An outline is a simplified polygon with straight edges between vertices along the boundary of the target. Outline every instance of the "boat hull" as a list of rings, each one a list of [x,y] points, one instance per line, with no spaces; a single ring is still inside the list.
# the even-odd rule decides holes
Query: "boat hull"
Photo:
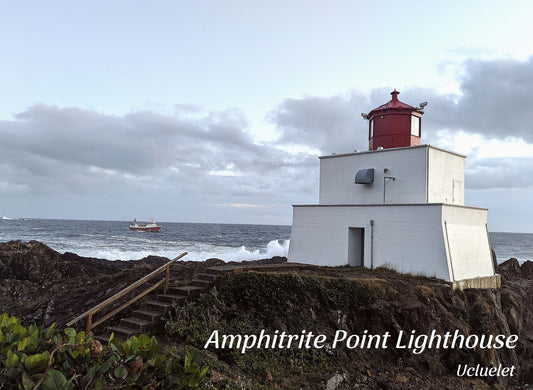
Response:
[[[159,232],[161,228],[161,226],[151,227],[138,227],[130,226],[129,229],[133,231],[138,231],[155,232]]]

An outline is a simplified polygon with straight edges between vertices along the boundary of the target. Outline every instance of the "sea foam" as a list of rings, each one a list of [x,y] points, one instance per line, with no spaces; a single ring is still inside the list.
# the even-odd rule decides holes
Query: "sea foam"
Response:
[[[226,261],[233,261],[256,260],[278,256],[287,257],[290,240],[272,240],[263,248],[253,250],[248,249],[244,246],[236,247],[231,247],[207,244],[186,245],[177,247],[173,249],[167,247],[161,250],[154,249],[142,251],[136,250],[127,250],[103,248],[79,248],[76,252],[79,256],[90,257],[112,260],[137,260],[152,255],[166,257],[171,259],[184,252],[188,252],[188,255],[182,260],[197,261],[203,261],[209,258],[217,258]]]

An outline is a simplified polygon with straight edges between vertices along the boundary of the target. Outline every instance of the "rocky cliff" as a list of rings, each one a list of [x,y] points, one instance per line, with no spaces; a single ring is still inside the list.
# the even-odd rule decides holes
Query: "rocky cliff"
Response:
[[[215,330],[221,341],[224,335],[259,335],[262,330],[268,335],[280,334],[297,335],[305,334],[324,335],[326,341],[322,348],[250,348],[243,353],[239,348],[228,349],[211,342],[205,349],[217,386],[295,389],[463,389],[467,388],[484,389],[523,388],[524,383],[531,383],[533,300],[532,262],[520,266],[516,260],[510,260],[500,266],[499,271],[505,276],[502,290],[476,290],[454,291],[442,280],[403,275],[385,269],[371,270],[345,267],[329,268],[318,267],[296,272],[242,272],[220,276],[213,291],[189,306],[177,309],[166,328],[176,342],[190,343],[203,350]],[[400,335],[427,335],[433,331],[440,335],[457,332],[463,335],[519,335],[516,348],[428,348],[420,353],[413,353],[414,348],[398,348],[391,342],[387,347],[351,348],[346,345],[333,346],[332,341],[339,331],[351,335],[390,335],[390,340],[397,340]],[[458,366],[473,367],[514,367],[512,376],[474,377],[457,377]]]

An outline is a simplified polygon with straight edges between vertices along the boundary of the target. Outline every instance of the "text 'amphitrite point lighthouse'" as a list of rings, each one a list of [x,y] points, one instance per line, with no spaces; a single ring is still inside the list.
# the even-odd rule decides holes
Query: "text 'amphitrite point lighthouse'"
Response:
[[[399,91],[394,90],[390,101],[361,116],[369,122],[369,151],[320,156],[320,176],[319,203],[315,205],[293,205],[293,220],[288,261],[330,266],[365,266],[371,268],[386,266],[401,272],[437,277],[453,282],[456,287],[499,287],[500,279],[494,270],[487,226],[487,209],[464,206],[464,155],[427,145],[421,145],[422,117],[427,101],[414,108],[398,100]]]

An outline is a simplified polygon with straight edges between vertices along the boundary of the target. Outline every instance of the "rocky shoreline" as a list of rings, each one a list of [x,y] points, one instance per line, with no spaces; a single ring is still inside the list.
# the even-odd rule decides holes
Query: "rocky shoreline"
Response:
[[[82,257],[72,253],[60,254],[39,241],[24,242],[20,241],[12,241],[7,243],[0,243],[0,313],[5,312],[16,316],[25,324],[35,323],[47,326],[54,323],[60,326],[112,295],[169,261],[166,257],[151,256],[135,261],[110,260]],[[203,262],[193,261],[178,261],[172,268],[172,277],[176,283],[185,283],[193,279],[194,275],[207,267],[226,263],[218,259],[209,259]],[[287,261],[283,257],[257,261],[258,263]]]
[[[486,334],[518,335],[519,341],[516,349],[508,350],[472,352],[451,351],[443,356],[436,353],[413,361],[431,376],[444,369],[441,362],[483,363],[487,366],[517,367],[512,376],[493,378],[484,382],[488,387],[473,388],[508,388],[533,382],[533,262],[529,261],[521,264],[515,259],[510,259],[496,267],[502,278],[502,288],[498,290],[477,290],[453,291],[444,281],[398,274],[391,271],[342,268],[317,268],[306,272],[310,280],[336,280],[370,286],[379,292],[394,291],[388,298],[386,293],[370,306],[356,309],[358,318],[352,327],[366,315],[376,332],[396,328],[413,329],[422,324],[444,331],[457,328],[465,334]],[[0,312],[8,312],[27,324],[35,322],[46,326],[55,323],[61,326],[76,316],[167,262],[166,258],[152,256],[136,261],[113,261],[81,257],[72,253],[59,254],[40,242],[12,242],[0,244]],[[209,259],[203,262],[191,261],[178,261],[173,268],[172,277],[176,283],[187,283],[206,268],[229,263],[219,259]],[[309,302],[290,303],[295,313],[299,306],[312,307],[314,322],[321,312],[329,313],[331,308],[322,306],[310,295]],[[332,326],[331,330],[350,328],[350,319],[341,313],[336,321],[325,320],[323,327]],[[256,317],[265,315],[259,306],[241,314],[250,316],[248,326],[254,330]],[[275,321],[280,321],[282,330],[291,320],[287,314],[275,309]],[[372,356],[367,365],[377,367],[390,357]],[[276,277],[272,277],[263,287],[254,282],[249,288],[275,289],[272,284]],[[286,258],[274,258],[245,263],[283,263]],[[397,382],[397,371],[390,383],[398,385],[387,388],[413,388]],[[243,299],[236,291],[226,297],[230,301]],[[220,307],[207,308],[211,313],[220,312]],[[297,287],[286,286],[288,296]],[[236,309],[228,303],[228,313],[234,313]],[[268,293],[265,289],[258,298]],[[230,290],[235,283],[231,281],[229,285]]]

